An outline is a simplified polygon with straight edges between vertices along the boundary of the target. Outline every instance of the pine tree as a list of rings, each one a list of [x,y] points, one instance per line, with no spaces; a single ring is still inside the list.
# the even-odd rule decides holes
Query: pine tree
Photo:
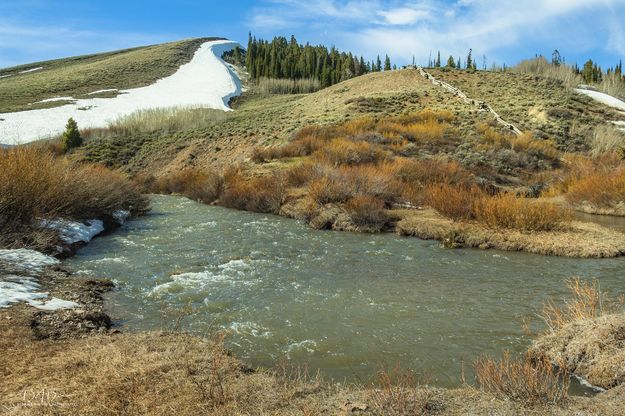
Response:
[[[61,142],[64,150],[66,152],[74,148],[79,147],[83,144],[83,140],[78,129],[77,123],[73,118],[69,118],[66,125],[66,129],[61,138]]]
[[[456,66],[459,70],[460,69],[462,68],[461,63],[461,59],[459,56],[457,62]]]
[[[466,69],[471,69],[473,68],[472,53],[472,49],[470,49],[467,57],[466,64]]]
[[[440,49],[437,54],[437,58],[436,61],[435,66],[439,68],[440,66],[441,68],[441,58]]]
[[[391,63],[390,59],[388,55],[386,55],[384,65],[384,71],[390,71],[391,69]]]
[[[376,71],[378,72],[382,71],[382,64],[379,54],[376,59]]]
[[[560,66],[562,63],[562,58],[559,51],[556,49],[555,49],[552,54],[552,65],[556,66]]]
[[[450,55],[448,59],[446,67],[449,68],[455,68],[456,66],[454,59],[454,57]]]

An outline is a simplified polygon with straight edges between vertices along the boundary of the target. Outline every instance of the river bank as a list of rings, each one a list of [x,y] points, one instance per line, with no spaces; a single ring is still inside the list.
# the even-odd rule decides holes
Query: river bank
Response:
[[[324,382],[320,377],[311,377],[302,369],[279,363],[271,370],[250,368],[235,358],[224,348],[221,336],[205,339],[179,332],[155,332],[121,333],[117,330],[107,331],[104,326],[88,332],[70,324],[73,320],[59,317],[57,321],[65,329],[43,333],[33,323],[41,313],[22,305],[0,310],[0,377],[0,408],[5,415],[60,415],[89,414],[108,415],[131,414],[167,415],[174,411],[180,415],[193,415],[206,412],[216,415],[240,415],[257,414],[288,415],[314,414],[337,415],[392,415],[415,414],[450,415],[478,414],[523,415],[566,415],[574,413],[588,415],[619,415],[625,392],[623,385],[593,397],[570,397],[557,405],[541,404],[529,406],[519,401],[509,400],[467,385],[461,388],[443,389],[422,385],[407,373],[382,373],[376,385],[339,384]],[[87,282],[65,286],[62,292],[67,296],[82,300],[96,313],[102,307],[101,289],[107,287]],[[59,282],[69,276],[51,268],[51,282]],[[58,312],[45,312],[54,315]]]
[[[174,408],[178,414],[195,414],[203,412],[227,415],[267,413],[280,415],[303,414],[432,414],[449,415],[494,413],[506,415],[523,414],[617,414],[623,397],[622,386],[593,397],[571,397],[557,405],[540,404],[531,406],[468,386],[450,389],[427,387],[425,380],[389,371],[392,382],[387,382],[385,373],[372,383],[338,383],[307,376],[295,367],[282,363],[269,365],[262,369],[252,369],[233,356],[219,335],[207,339],[186,333],[182,328],[172,331],[131,331],[126,327],[110,327],[102,293],[111,287],[110,282],[69,273],[61,267],[52,265],[39,276],[40,287],[54,297],[84,305],[75,310],[40,311],[21,303],[0,311],[0,366],[3,378],[0,407],[8,415],[89,413],[94,414],[169,414]],[[157,224],[142,221],[158,219],[183,232],[186,228],[160,207],[155,199],[153,217],[148,216],[109,236],[95,240],[79,252],[79,257],[102,249],[101,243],[118,238],[127,248],[123,255],[132,255],[131,247],[140,243],[129,238],[129,232],[150,237]],[[204,238],[221,233],[217,225],[222,223],[238,235],[244,233],[258,244],[262,241],[249,234],[248,227],[262,229],[274,223],[280,235],[288,235],[277,218],[263,219],[257,215],[244,213],[245,217],[235,228],[221,217],[202,232]],[[180,199],[173,199],[182,204],[196,225],[202,216],[195,210],[216,209]],[[170,249],[165,240],[157,239],[166,251]],[[333,237],[350,237],[350,234],[332,234]],[[187,232],[197,234],[200,230],[191,227]],[[223,209],[223,216],[237,212]],[[101,253],[109,258],[115,252]],[[293,247],[294,239],[285,242]],[[98,262],[100,270],[106,262]],[[351,235],[360,240],[363,235]],[[116,316],[124,320],[130,316]],[[179,241],[183,246],[189,242]],[[319,235],[328,235],[310,230]]]

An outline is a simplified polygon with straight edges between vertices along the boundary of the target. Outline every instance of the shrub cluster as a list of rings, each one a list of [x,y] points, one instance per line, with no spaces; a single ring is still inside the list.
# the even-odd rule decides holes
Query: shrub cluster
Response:
[[[245,172],[239,169],[233,168],[225,173],[225,190],[219,201],[221,205],[226,207],[255,212],[277,214],[284,200],[286,188],[284,175],[279,172],[264,176],[254,177],[248,178]]]
[[[349,153],[360,152],[370,152],[370,156],[365,156],[363,162],[358,158],[357,163],[374,162],[374,159],[383,157],[382,150],[396,155],[409,143],[428,143],[443,139],[447,133],[452,130],[453,114],[447,111],[424,110],[417,113],[402,116],[381,118],[377,121],[371,118],[365,118],[348,121],[344,123],[325,126],[311,126],[301,129],[290,142],[278,147],[256,148],[253,152],[252,158],[255,162],[259,163],[282,158],[307,156],[319,151],[323,153],[330,153],[331,158],[350,158]]]
[[[576,175],[568,180],[566,197],[569,202],[576,204],[589,203],[598,208],[614,208],[625,203],[625,166],[621,166],[612,171],[605,171],[601,169],[597,169],[585,175]]]
[[[191,199],[206,203],[211,203],[218,199],[222,194],[224,189],[224,181],[222,176],[211,170],[201,170],[189,168],[160,178],[155,180],[153,184],[150,188],[153,192],[170,194],[174,193],[183,195]]]
[[[19,238],[20,233],[26,234],[35,227],[41,219],[65,218],[79,220],[110,217],[115,210],[127,210],[137,214],[147,209],[148,201],[142,194],[140,187],[131,182],[123,175],[100,166],[74,163],[65,158],[57,157],[43,148],[20,146],[0,151],[0,227],[2,238],[0,244],[5,245],[11,239]]]
[[[502,193],[492,196],[477,186],[453,185],[442,183],[437,183],[429,186],[426,190],[425,202],[443,215],[454,220],[474,220],[491,228],[501,228],[531,231],[548,231],[560,228],[571,219],[571,213],[566,209],[552,203],[539,201],[514,195],[510,193]]]

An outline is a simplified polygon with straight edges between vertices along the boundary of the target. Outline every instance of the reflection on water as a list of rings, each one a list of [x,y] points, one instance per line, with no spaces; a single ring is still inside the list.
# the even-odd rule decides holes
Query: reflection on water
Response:
[[[231,330],[230,345],[237,355],[254,365],[270,365],[285,356],[337,379],[367,379],[382,365],[400,364],[428,374],[436,385],[458,385],[463,364],[469,380],[471,364],[480,354],[496,354],[505,348],[520,353],[530,342],[521,329],[523,317],[535,317],[547,297],[564,298],[563,280],[573,275],[600,278],[602,289],[618,288],[625,262],[621,259],[583,260],[549,257],[511,252],[442,249],[438,243],[388,234],[372,235],[313,230],[293,220],[203,205],[178,197],[155,196],[152,214],[129,223],[116,233],[95,240],[66,263],[81,274],[112,278],[120,286],[109,301],[109,311],[133,329],[161,329],[168,310],[191,306],[195,314],[186,321],[189,329],[201,333],[217,327]]]

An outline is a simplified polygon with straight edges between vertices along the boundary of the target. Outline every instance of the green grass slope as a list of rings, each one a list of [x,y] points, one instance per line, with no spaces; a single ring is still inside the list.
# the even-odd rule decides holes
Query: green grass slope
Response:
[[[30,105],[47,98],[70,96],[74,98],[81,98],[86,94],[103,89],[127,89],[145,86],[153,83],[159,79],[173,74],[181,65],[189,61],[201,43],[218,38],[198,38],[193,39],[98,54],[67,58],[24,65],[16,67],[0,69],[0,113],[19,111],[62,105],[66,103],[61,101]],[[117,95],[110,93],[88,96],[92,98]],[[32,72],[20,73],[40,67],[43,68]]]
[[[567,151],[586,150],[590,144],[595,128],[609,120],[619,120],[623,117],[609,108],[565,86],[561,81],[540,76],[524,74],[481,71],[472,72],[442,68],[429,70],[433,76],[451,84],[465,92],[469,97],[484,101],[490,105],[506,120],[518,126],[522,131],[533,131],[536,137],[553,139],[561,150]]]

